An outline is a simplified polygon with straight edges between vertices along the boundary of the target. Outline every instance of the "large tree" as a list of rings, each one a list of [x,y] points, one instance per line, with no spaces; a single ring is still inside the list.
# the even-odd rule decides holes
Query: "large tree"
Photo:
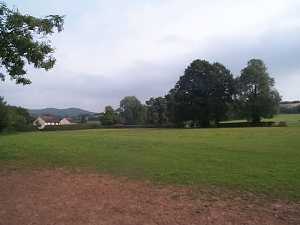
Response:
[[[115,124],[119,122],[119,117],[117,113],[115,111],[111,106],[107,106],[105,107],[105,111],[102,115],[100,119],[101,124],[104,125],[111,125]]]
[[[28,15],[21,14],[18,10],[13,10],[8,8],[5,3],[0,3],[0,67],[1,71],[0,76],[0,80],[4,81],[6,77],[10,77],[10,79],[15,80],[17,84],[31,84],[30,78],[26,77],[26,69],[25,67],[27,64],[32,65],[36,68],[42,68],[49,71],[55,64],[55,59],[52,54],[54,50],[48,37],[56,31],[60,32],[63,28],[63,24],[64,20],[62,16],[56,15],[50,15],[43,18],[38,18]]]
[[[233,77],[230,71],[221,64],[217,63],[210,64],[208,61],[202,60],[194,60],[187,68],[183,76],[181,76],[179,80],[167,96],[168,102],[168,108],[170,113],[170,117],[174,122],[179,123],[186,121],[191,121],[195,125],[199,124],[201,126],[209,126],[211,121],[218,122],[226,117],[228,106],[231,102],[234,91],[233,84]]]
[[[164,124],[168,122],[167,111],[167,101],[165,98],[161,97],[153,98],[152,97],[147,101],[146,102],[146,109],[147,116],[146,114],[147,123],[153,124],[160,125]]]
[[[8,106],[9,117],[8,118],[8,129],[18,131],[24,131],[28,130],[31,126],[33,121],[33,119],[25,108],[13,106]]]
[[[238,98],[239,105],[243,116],[250,121],[255,122],[260,122],[262,118],[270,118],[278,112],[280,100],[281,100],[280,95],[274,87],[274,79],[270,77],[267,71],[267,68],[262,60],[258,59],[251,59],[248,63],[246,67],[241,71],[241,75],[238,79],[238,85],[239,89]]]
[[[6,103],[2,97],[0,97],[0,132],[4,130],[22,131],[27,130],[29,129],[32,124],[32,119],[30,115],[26,109],[21,107],[10,106],[6,104]]]
[[[3,97],[0,96],[0,132],[8,126],[9,122],[8,123],[9,118],[8,107],[6,103],[3,98]]]
[[[143,122],[144,112],[144,108],[141,102],[134,96],[127,96],[120,101],[120,109],[119,109],[121,120],[122,123],[130,125],[134,125],[139,124]]]

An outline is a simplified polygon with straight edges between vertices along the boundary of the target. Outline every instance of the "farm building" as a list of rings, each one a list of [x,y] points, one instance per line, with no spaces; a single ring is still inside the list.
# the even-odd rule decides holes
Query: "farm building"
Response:
[[[73,123],[71,118],[64,118],[60,120],[59,125],[68,125],[75,124]]]
[[[46,115],[48,116],[39,116],[33,123],[33,125],[37,127],[38,129],[42,129],[46,126],[63,125],[69,125],[73,124],[70,118],[66,118],[60,119],[54,116]]]

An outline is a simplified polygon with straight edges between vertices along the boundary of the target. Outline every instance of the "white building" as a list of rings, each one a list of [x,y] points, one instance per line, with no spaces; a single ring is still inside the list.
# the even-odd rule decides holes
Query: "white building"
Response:
[[[73,121],[69,118],[64,118],[60,120],[59,125],[68,125],[75,124],[71,122]]]
[[[50,126],[59,125],[60,120],[57,118],[53,116],[39,116],[33,123],[33,125],[37,127],[38,129],[42,129],[46,126]]]
[[[37,127],[39,129],[43,129],[47,126],[64,125],[71,125],[75,123],[72,123],[70,118],[64,118],[60,120],[59,118],[52,116],[39,116],[33,123],[33,125]]]

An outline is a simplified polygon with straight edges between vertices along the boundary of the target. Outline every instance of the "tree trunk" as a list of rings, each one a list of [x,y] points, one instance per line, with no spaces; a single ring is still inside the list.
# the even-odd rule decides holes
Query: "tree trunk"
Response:
[[[258,115],[253,115],[252,117],[252,121],[253,123],[257,123],[261,122],[261,117]]]

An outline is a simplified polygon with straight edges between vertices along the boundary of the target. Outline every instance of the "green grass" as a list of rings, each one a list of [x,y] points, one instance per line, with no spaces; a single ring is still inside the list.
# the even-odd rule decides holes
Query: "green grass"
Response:
[[[275,122],[283,121],[287,122],[288,126],[299,126],[300,128],[300,114],[281,114],[277,115],[274,118],[266,120],[269,121],[277,121]]]
[[[269,195],[273,197],[280,197],[300,200],[300,127],[282,127],[280,128],[250,128],[216,129],[109,129],[51,132],[43,132],[23,133],[0,136],[0,165],[4,168],[8,165],[15,165],[19,168],[47,168],[58,167],[90,169],[115,175],[121,175],[141,179],[149,179],[156,182],[184,185],[217,186],[223,188],[250,191]]]
[[[267,119],[262,120],[265,121],[272,121],[277,122],[284,121],[286,122],[288,126],[296,126],[300,127],[300,114],[279,114],[275,116],[273,117],[275,118]],[[223,123],[241,122],[245,122],[247,120],[233,120],[229,121],[224,121]]]

